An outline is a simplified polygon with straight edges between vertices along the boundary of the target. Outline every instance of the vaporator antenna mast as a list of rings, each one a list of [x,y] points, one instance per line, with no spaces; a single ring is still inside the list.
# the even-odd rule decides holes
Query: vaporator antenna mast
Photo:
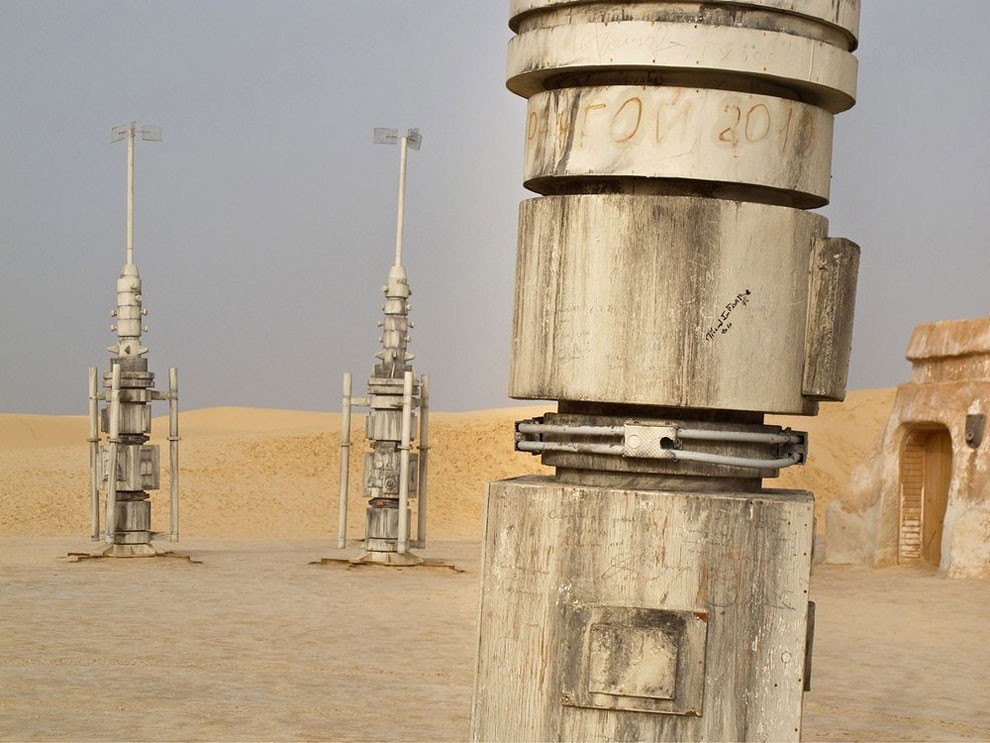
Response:
[[[402,244],[404,213],[405,177],[406,171],[407,150],[410,146],[415,150],[420,150],[422,139],[418,129],[410,129],[405,136],[400,139],[395,129],[376,128],[374,140],[376,144],[394,144],[398,141],[400,145],[400,166],[397,208],[395,257],[394,267],[401,267]]]
[[[127,138],[127,197],[126,228],[126,257],[125,264],[133,264],[133,217],[134,195],[134,146],[136,137],[139,132],[143,140],[159,142],[163,141],[161,126],[147,125],[138,128],[136,122],[132,122],[128,125],[115,126],[111,131],[111,144]]]
[[[375,128],[374,135],[375,144],[400,144],[400,163],[395,254],[385,287],[384,319],[377,324],[384,329],[379,341],[382,345],[368,383],[369,397],[354,399],[351,395],[351,374],[344,373],[339,508],[338,548],[346,548],[347,508],[351,408],[356,405],[369,407],[366,430],[371,450],[364,455],[363,496],[367,499],[365,553],[358,561],[398,565],[416,564],[422,561],[408,552],[410,548],[426,547],[426,511],[428,443],[428,375],[417,378],[410,363],[414,356],[407,351],[411,323],[408,319],[410,290],[402,260],[402,241],[407,148],[420,149],[422,139],[418,129],[411,129],[400,138],[396,129]],[[418,500],[416,539],[411,538],[409,500]],[[418,411],[419,423],[419,444],[416,452],[411,451]]]
[[[142,344],[144,310],[140,276],[134,261],[133,238],[134,186],[134,144],[138,134],[146,141],[162,141],[162,127],[132,123],[112,128],[111,143],[127,138],[127,197],[125,262],[117,282],[117,308],[110,313],[117,321],[111,328],[117,335],[117,344],[106,349],[113,355],[110,371],[103,375],[103,391],[99,391],[96,366],[89,369],[89,389],[91,500],[92,539],[97,542],[102,538],[110,545],[103,554],[116,557],[157,555],[150,543],[154,537],[167,536],[170,541],[178,541],[178,393],[177,368],[169,368],[169,392],[158,392],[153,389],[154,374],[148,371],[147,350]],[[146,491],[160,488],[158,446],[147,444],[151,430],[151,406],[152,400],[169,400],[170,481],[170,530],[165,536],[151,531],[149,495]],[[106,492],[105,529],[100,528],[100,489]],[[101,443],[100,432],[107,434],[106,443]]]

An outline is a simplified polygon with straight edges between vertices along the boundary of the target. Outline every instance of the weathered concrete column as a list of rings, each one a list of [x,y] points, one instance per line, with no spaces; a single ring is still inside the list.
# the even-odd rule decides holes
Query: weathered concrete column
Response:
[[[858,246],[828,236],[826,219],[804,210],[828,203],[833,116],[854,104],[859,0],[754,0],[750,2],[584,2],[580,0],[513,0],[507,86],[526,100],[524,183],[541,196],[520,205],[510,396],[557,401],[557,412],[517,424],[517,449],[540,454],[556,476],[493,482],[488,491],[479,645],[471,734],[480,740],[780,740],[799,737],[810,611],[808,593],[814,526],[813,496],[808,492],[765,490],[761,480],[805,459],[806,436],[763,424],[764,413],[816,414],[818,401],[843,399],[848,365]]]

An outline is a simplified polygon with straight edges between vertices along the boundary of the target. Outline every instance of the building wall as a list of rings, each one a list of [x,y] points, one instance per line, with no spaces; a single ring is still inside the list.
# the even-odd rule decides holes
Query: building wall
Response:
[[[976,447],[966,440],[967,415],[990,416],[990,319],[941,322],[917,326],[912,336],[907,355],[913,364],[912,381],[899,386],[875,470],[851,486],[873,490],[872,507],[854,514],[836,503],[828,511],[826,535],[827,562],[861,562],[883,567],[911,559],[900,551],[903,457],[913,431],[945,429],[951,441],[951,469],[938,564],[941,573],[955,577],[990,577],[990,441],[986,438]]]

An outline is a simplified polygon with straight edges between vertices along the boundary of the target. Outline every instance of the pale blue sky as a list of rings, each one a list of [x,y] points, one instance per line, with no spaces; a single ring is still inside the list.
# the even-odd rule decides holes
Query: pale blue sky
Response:
[[[360,387],[374,362],[382,285],[393,253],[398,149],[372,145],[373,127],[421,128],[424,149],[410,153],[404,261],[412,284],[416,371],[430,373],[435,409],[458,410],[506,406],[517,203],[528,195],[521,187],[524,103],[504,89],[507,2],[500,0],[189,1],[0,0],[0,412],[79,414],[86,410],[86,367],[107,367],[115,282],[124,253],[125,145],[109,143],[110,128],[134,120],[163,126],[164,143],[138,143],[135,254],[144,282],[150,364],[163,386],[168,366],[179,365],[183,408],[241,405],[317,410],[338,409],[341,372],[349,369]],[[915,323],[986,315],[990,264],[985,225],[990,193],[990,147],[987,143],[990,3],[981,0],[863,0],[858,105],[836,120],[830,233],[857,241],[863,248],[850,387],[893,386],[909,378],[903,351]]]

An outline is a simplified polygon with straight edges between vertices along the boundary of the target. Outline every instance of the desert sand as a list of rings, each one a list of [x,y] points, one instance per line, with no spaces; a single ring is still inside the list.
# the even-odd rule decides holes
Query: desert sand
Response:
[[[223,408],[183,412],[180,419],[181,542],[156,544],[187,558],[70,561],[68,553],[97,551],[89,536],[86,418],[0,414],[0,740],[464,740],[468,737],[476,625],[484,482],[543,470],[535,457],[512,452],[512,421],[547,410],[539,407],[433,415],[427,556],[458,568],[352,568],[320,563],[321,558],[359,555],[359,549],[335,550],[340,415],[328,413]],[[922,568],[869,569],[817,564],[811,586],[818,613],[811,692],[805,697],[804,740],[990,740],[990,581],[950,580]],[[843,404],[823,404],[820,417],[770,420],[810,432],[811,460],[766,486],[811,489],[817,496],[820,535],[828,502],[843,495],[850,471],[874,454],[893,401],[894,390],[852,391]],[[364,420],[353,420],[350,537],[362,536],[363,505],[357,495]],[[153,495],[153,527],[167,528],[167,489]],[[168,421],[155,419],[154,442],[162,444]]]

